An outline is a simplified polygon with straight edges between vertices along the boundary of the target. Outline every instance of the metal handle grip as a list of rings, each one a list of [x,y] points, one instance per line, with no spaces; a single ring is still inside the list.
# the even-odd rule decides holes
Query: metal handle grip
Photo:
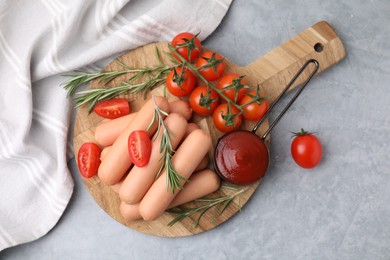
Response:
[[[318,70],[319,68],[319,63],[318,61],[314,59],[310,59],[304,64],[294,76],[277,98],[271,105],[264,116],[258,122],[254,127],[252,131],[254,134],[260,126],[268,116],[274,107],[294,83],[299,76],[303,73],[310,63],[312,63],[316,66],[312,72],[309,76],[302,84],[290,101],[283,110],[278,116],[271,124],[266,132],[263,134],[262,139],[264,140],[270,132],[273,129],[293,103],[301,93],[306,86]]]

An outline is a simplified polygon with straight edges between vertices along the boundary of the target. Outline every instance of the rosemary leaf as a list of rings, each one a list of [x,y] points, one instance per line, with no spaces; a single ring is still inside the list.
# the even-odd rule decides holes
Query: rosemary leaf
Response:
[[[220,187],[228,189],[235,191],[238,191],[239,190],[238,186],[234,186],[233,188],[233,186],[223,185]]]
[[[195,223],[195,227],[198,227],[199,225],[200,220],[205,213],[211,208],[213,207],[211,206],[204,208],[199,215]]]
[[[194,200],[197,202],[214,202],[219,200],[223,200],[223,196],[222,198],[202,198]]]
[[[164,50],[164,53],[167,57],[168,55],[168,57],[172,63],[176,64],[180,64],[180,62],[173,56],[171,52],[165,52]]]
[[[161,57],[159,51],[157,47],[155,47],[155,55],[160,65],[164,65],[164,64],[161,59]]]
[[[156,112],[154,112],[153,117],[147,128],[147,131],[149,131],[155,121],[156,117]],[[158,129],[154,138],[155,141],[159,133],[160,127],[159,129],[159,125],[158,124]]]
[[[178,222],[189,216],[193,214],[191,211],[189,211],[186,213],[178,214],[178,216],[168,223],[168,226],[172,226]],[[170,210],[170,212],[174,213],[176,212],[174,212]]]
[[[125,64],[117,59],[115,59],[115,62],[119,65],[126,69],[130,69],[130,67]]]
[[[230,204],[233,200],[233,198],[232,198],[230,199],[229,199],[224,202],[222,207],[219,213],[219,215],[222,215],[225,210]]]

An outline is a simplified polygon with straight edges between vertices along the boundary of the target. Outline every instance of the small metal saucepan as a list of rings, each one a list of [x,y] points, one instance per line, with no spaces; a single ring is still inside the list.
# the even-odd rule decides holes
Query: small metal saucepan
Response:
[[[319,64],[317,60],[311,59],[304,64],[273,103],[263,117],[254,127],[252,131],[242,130],[233,131],[221,137],[218,141],[215,149],[214,158],[214,164],[216,171],[221,178],[229,182],[236,184],[248,184],[262,178],[265,174],[269,166],[270,157],[268,148],[265,143],[266,137],[279,121],[303,90],[308,83],[318,70]],[[308,66],[310,64],[314,64],[314,69],[300,87],[290,101],[279,115],[269,127],[262,137],[256,136],[256,131],[268,116],[273,108]]]

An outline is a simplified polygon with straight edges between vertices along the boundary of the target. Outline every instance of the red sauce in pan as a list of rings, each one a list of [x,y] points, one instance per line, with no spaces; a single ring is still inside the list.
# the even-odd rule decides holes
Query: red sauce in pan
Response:
[[[215,149],[214,159],[214,163],[217,173],[225,180],[237,184],[247,184],[258,180],[264,176],[268,168],[269,162],[269,157],[268,150],[261,138],[249,131],[234,131],[225,135],[219,140]]]

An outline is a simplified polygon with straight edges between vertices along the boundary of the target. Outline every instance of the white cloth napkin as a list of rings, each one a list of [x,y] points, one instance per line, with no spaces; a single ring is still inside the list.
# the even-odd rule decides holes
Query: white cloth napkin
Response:
[[[66,163],[73,156],[72,140],[67,140],[73,103],[59,84],[66,79],[59,75],[76,69],[101,69],[102,59],[110,59],[122,52],[153,42],[171,40],[174,35],[183,31],[200,32],[200,39],[204,39],[214,31],[227,11],[232,0],[204,0],[200,1],[182,0],[149,1],[111,0],[1,0],[0,5],[0,178],[0,251],[6,248],[34,240],[46,234],[57,222],[65,209],[72,194],[73,182]]]

